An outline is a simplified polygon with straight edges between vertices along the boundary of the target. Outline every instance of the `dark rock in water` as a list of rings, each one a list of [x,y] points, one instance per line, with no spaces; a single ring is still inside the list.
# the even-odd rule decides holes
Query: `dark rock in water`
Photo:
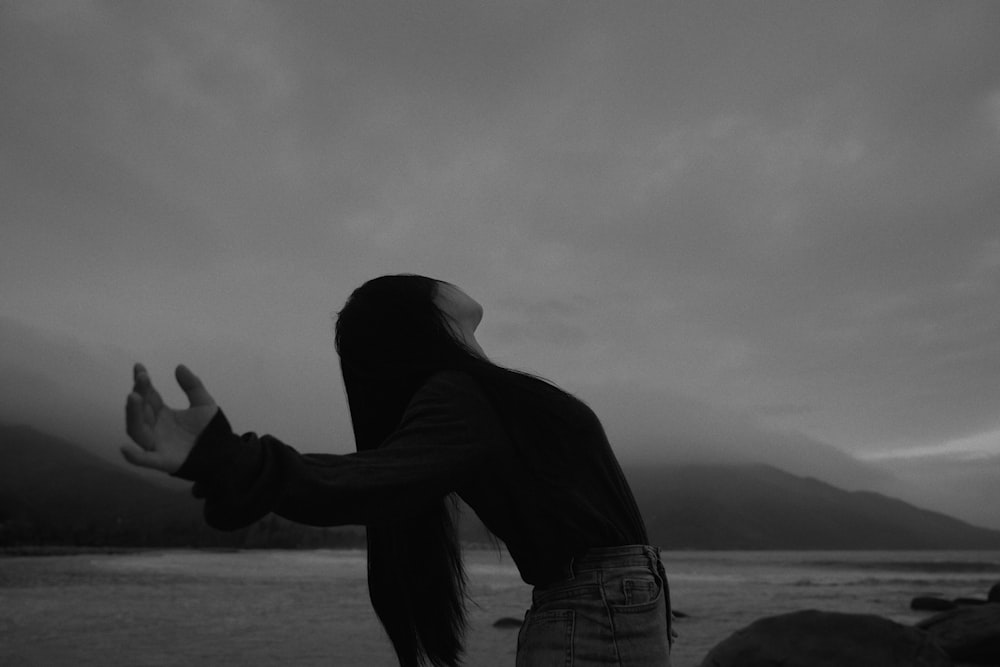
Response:
[[[977,606],[987,604],[987,600],[979,598],[963,597],[959,597],[954,600],[955,605],[960,606]]]
[[[493,627],[498,628],[510,628],[521,627],[523,620],[511,617],[503,617],[494,622]]]
[[[927,596],[919,596],[912,599],[910,605],[910,610],[927,611],[946,611],[956,608],[956,603],[952,601],[943,598]]]
[[[675,619],[681,619],[688,618],[688,614],[682,611],[672,609],[671,612]]]
[[[701,667],[838,667],[853,666],[876,667],[952,667],[952,660],[924,631],[872,615],[847,614],[809,610],[760,619],[735,633],[712,649],[701,663]]]
[[[987,598],[990,603],[1000,603],[1000,582],[992,586],[988,594]]]
[[[917,627],[926,631],[955,661],[975,664],[1000,665],[1000,605],[988,604],[983,606],[961,608],[935,615],[918,623]]]

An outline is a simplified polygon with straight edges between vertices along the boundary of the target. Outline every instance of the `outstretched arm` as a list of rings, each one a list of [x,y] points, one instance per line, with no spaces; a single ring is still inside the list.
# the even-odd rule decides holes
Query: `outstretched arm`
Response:
[[[193,448],[199,436],[218,411],[218,407],[199,379],[186,366],[180,365],[175,370],[176,380],[189,399],[190,406],[186,409],[173,409],[166,405],[155,388],[144,366],[136,363],[133,370],[134,385],[126,403],[126,431],[133,442],[122,446],[121,451],[126,460],[137,466],[155,469],[171,474],[179,470]]]
[[[300,523],[322,526],[369,523],[373,521],[400,520],[423,512],[431,502],[470,483],[488,460],[481,440],[470,433],[466,419],[468,410],[455,402],[466,403],[471,397],[469,387],[441,377],[429,382],[416,393],[396,430],[378,449],[350,454],[301,454],[270,435],[234,434],[225,416],[197,378],[181,365],[175,374],[192,405],[184,411],[168,408],[154,389],[143,366],[135,366],[135,384],[126,406],[127,430],[135,444],[122,447],[123,455],[134,464],[167,472],[179,478],[195,482],[194,495],[205,500],[204,515],[210,525],[227,531],[250,525],[270,512]]]

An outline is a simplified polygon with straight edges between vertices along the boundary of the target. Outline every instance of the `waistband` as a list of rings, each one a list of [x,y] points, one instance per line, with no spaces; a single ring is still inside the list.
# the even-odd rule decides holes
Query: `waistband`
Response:
[[[612,547],[593,548],[578,556],[571,558],[563,568],[562,573],[565,579],[570,580],[580,573],[602,569],[619,567],[644,566],[658,567],[660,562],[660,549],[654,546],[646,545],[624,545]]]

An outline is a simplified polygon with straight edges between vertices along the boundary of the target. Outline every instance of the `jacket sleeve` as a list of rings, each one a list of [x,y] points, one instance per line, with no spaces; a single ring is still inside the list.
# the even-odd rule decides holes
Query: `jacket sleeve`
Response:
[[[431,503],[471,482],[486,459],[483,444],[471,436],[466,415],[456,400],[456,387],[445,381],[432,379],[415,395],[396,430],[378,449],[343,455],[325,454],[301,454],[272,436],[249,433],[237,437],[220,409],[203,433],[175,476],[195,482],[193,495],[205,499],[204,516],[209,525],[222,530],[236,530],[257,521],[271,512],[293,521],[319,527],[404,519],[422,513]]]

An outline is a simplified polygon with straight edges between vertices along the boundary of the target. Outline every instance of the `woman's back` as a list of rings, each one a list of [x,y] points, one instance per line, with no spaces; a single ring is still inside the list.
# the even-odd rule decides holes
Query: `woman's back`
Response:
[[[420,406],[427,400],[440,402],[443,408],[461,416],[467,430],[468,445],[479,449],[481,457],[464,478],[456,480],[456,492],[470,505],[489,530],[505,543],[526,582],[537,586],[559,579],[567,560],[591,548],[647,543],[646,531],[634,500],[597,417],[580,403],[573,429],[549,429],[550,435],[543,441],[502,420],[475,379],[465,372],[451,371],[435,374],[417,394],[412,405]]]

